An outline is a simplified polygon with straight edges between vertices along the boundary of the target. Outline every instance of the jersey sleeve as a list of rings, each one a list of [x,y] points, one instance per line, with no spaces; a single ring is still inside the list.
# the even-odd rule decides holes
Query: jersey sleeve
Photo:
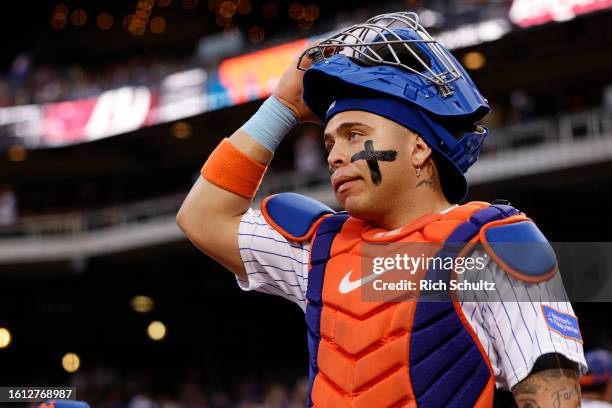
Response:
[[[305,296],[308,280],[309,241],[301,242],[288,240],[268,224],[260,211],[249,209],[242,217],[239,229],[238,240],[241,257],[246,271],[247,280],[242,280],[237,277],[237,282],[240,288],[246,291],[256,291],[281,296],[297,304],[304,310],[306,306]]]
[[[560,274],[556,274],[552,279],[536,284],[521,281],[511,276],[479,250],[471,256],[476,257],[481,256],[487,259],[486,267],[478,271],[469,271],[478,274],[476,281],[481,279],[494,283],[494,289],[480,292],[461,304],[464,314],[476,333],[491,363],[498,388],[508,390],[528,376],[539,356],[550,353],[558,353],[579,364],[581,373],[585,373],[587,368],[577,319],[570,303],[565,295]],[[563,292],[563,299],[558,293]]]

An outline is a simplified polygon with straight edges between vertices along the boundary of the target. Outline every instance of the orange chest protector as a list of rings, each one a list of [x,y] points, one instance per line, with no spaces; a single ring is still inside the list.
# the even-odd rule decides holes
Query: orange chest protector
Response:
[[[442,245],[437,257],[446,249],[445,256],[456,256],[466,243],[480,240],[488,226],[533,223],[511,206],[474,202],[457,207],[444,214],[433,214],[422,217],[397,230],[387,231],[375,229],[345,213],[329,214],[328,209],[316,214],[311,211],[312,220],[302,223],[302,230],[296,229],[299,221],[294,214],[290,221],[282,219],[284,212],[274,207],[277,203],[264,201],[263,212],[268,222],[287,237],[297,239],[311,238],[306,315],[309,356],[310,385],[308,407],[489,407],[493,404],[494,381],[488,357],[455,300],[430,301],[416,300],[393,302],[364,301],[361,290],[346,290],[347,276],[359,269],[362,258],[361,249],[368,242],[433,243]],[[427,280],[440,271],[429,270],[424,273]],[[313,203],[298,201],[312,209]],[[290,232],[279,224],[290,226]],[[353,283],[360,278],[353,274]],[[446,250],[448,242],[453,249]]]

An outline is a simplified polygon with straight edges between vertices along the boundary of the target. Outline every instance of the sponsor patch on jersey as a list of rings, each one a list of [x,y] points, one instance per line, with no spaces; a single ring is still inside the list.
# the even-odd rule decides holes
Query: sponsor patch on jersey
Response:
[[[558,311],[546,305],[542,305],[542,310],[544,318],[549,329],[566,338],[578,341],[578,342],[582,343],[582,338],[579,327],[577,318],[572,315]]]

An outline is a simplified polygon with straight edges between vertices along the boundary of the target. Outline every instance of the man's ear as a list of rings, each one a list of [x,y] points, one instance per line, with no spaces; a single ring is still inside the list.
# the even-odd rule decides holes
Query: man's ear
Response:
[[[431,147],[417,134],[416,137],[412,153],[412,163],[415,168],[422,167],[428,158],[431,157],[432,151]]]

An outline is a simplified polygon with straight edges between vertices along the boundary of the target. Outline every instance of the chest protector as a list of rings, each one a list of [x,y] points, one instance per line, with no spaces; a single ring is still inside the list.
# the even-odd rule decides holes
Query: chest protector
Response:
[[[300,240],[311,237],[311,246],[307,292],[306,318],[309,354],[310,385],[308,406],[317,407],[492,407],[495,382],[487,356],[457,301],[411,301],[389,302],[362,301],[361,288],[343,293],[338,289],[349,271],[360,269],[362,242],[449,243],[459,244],[480,241],[488,252],[492,245],[486,244],[486,231],[492,227],[501,227],[507,234],[516,235],[516,231],[508,231],[506,227],[526,223],[534,225],[525,215],[508,205],[492,205],[482,202],[473,202],[457,207],[446,213],[424,216],[397,230],[389,231],[374,228],[344,213],[333,214],[321,207],[317,211],[297,212],[304,220],[289,215],[278,202],[264,200],[263,213],[267,220],[287,237]],[[545,265],[513,265],[498,257],[517,277],[540,280],[548,278],[556,265],[549,262]],[[519,228],[524,233],[529,229],[540,242],[539,231],[524,225]],[[457,256],[462,245],[452,245],[454,252],[446,255]],[[425,278],[429,278],[440,271],[426,271]],[[281,214],[287,215],[292,222],[284,222]],[[529,266],[537,276],[530,276]],[[294,230],[281,227],[283,223]],[[286,196],[289,202],[296,197]]]

